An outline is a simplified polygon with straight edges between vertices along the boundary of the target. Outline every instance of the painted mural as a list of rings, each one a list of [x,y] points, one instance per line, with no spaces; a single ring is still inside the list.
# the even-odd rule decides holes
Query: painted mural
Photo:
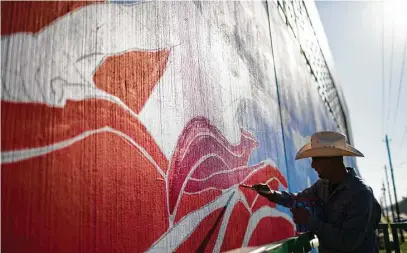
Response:
[[[297,191],[310,185],[317,178],[308,161],[294,162],[295,152],[314,131],[338,129],[314,85],[294,35],[289,32],[275,2],[139,2],[133,3],[75,2],[1,2],[1,62],[2,66],[1,125],[1,156],[2,252],[219,252],[241,247],[260,245],[294,236],[296,231],[289,211],[268,201],[247,189],[239,188],[239,184],[267,183],[272,189]]]

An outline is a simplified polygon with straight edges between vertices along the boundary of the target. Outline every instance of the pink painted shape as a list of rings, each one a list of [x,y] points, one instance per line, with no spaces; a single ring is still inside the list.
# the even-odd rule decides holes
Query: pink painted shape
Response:
[[[169,186],[169,205],[170,213],[173,213],[176,204],[180,199],[183,193],[183,186],[186,180],[189,180],[188,175],[193,176],[200,178],[207,177],[220,168],[218,167],[211,168],[204,165],[201,169],[199,166],[204,156],[216,156],[223,160],[229,169],[246,165],[252,150],[258,146],[252,135],[246,131],[242,131],[241,139],[239,144],[235,145],[230,144],[220,131],[205,118],[201,117],[196,117],[188,123],[181,134],[171,161],[168,178]],[[208,185],[208,188],[212,186]]]

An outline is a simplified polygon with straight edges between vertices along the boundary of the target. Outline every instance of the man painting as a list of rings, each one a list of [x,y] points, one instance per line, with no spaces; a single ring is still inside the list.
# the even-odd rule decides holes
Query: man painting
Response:
[[[345,142],[346,136],[335,132],[324,131],[315,133],[311,136],[311,142],[302,147],[296,156],[296,160],[311,157],[313,161],[311,165],[319,175],[320,179],[310,187],[297,194],[269,190],[267,186],[260,184],[252,186],[261,195],[274,202],[290,208],[293,215],[293,219],[296,224],[304,224],[308,225],[309,230],[318,236],[320,243],[320,252],[336,253],[341,252],[378,252],[375,234],[375,230],[380,220],[381,214],[380,206],[374,196],[371,188],[365,184],[352,168],[346,168],[343,162],[343,156],[364,156],[360,152]],[[295,199],[314,199],[319,204],[314,205],[315,215],[311,215],[307,208],[294,208]]]

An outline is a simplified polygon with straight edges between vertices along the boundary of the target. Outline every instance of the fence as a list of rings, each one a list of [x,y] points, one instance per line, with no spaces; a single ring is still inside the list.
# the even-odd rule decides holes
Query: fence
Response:
[[[407,229],[407,222],[402,222],[400,223],[395,223],[389,224],[383,223],[379,224],[379,225],[378,229],[383,231],[384,237],[384,247],[386,251],[386,253],[391,253],[393,249],[395,253],[399,253],[400,251],[400,246],[399,235],[397,230],[406,231]],[[391,230],[393,241],[390,241],[389,231],[389,227]],[[401,241],[404,241],[403,231],[402,233]]]

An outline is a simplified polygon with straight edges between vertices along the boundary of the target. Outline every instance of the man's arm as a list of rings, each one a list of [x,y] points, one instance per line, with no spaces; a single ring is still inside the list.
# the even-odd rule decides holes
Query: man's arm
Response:
[[[345,221],[342,224],[341,228],[334,227],[330,224],[321,222],[319,219],[314,216],[310,216],[308,220],[308,225],[311,231],[317,235],[322,245],[325,247],[344,252],[354,252],[363,242],[369,227],[369,224],[372,211],[372,198],[370,190],[364,190],[357,193],[353,198],[350,203]]]
[[[307,188],[300,192],[295,194],[289,192],[283,191],[276,191],[270,190],[270,192],[268,193],[259,191],[258,193],[264,197],[265,197],[270,200],[270,201],[286,207],[291,208],[293,205],[294,198],[295,199],[299,197],[302,198],[317,198],[317,189],[319,186],[319,181],[315,182],[311,187]]]

